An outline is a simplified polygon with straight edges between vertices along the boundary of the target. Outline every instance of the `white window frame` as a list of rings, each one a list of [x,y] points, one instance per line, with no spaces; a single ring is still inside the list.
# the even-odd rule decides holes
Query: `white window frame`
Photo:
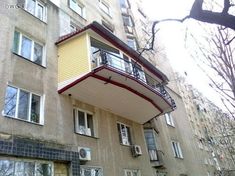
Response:
[[[175,127],[174,121],[172,116],[171,113],[165,113],[166,124],[170,126]]]
[[[35,6],[34,13],[32,13],[27,9],[27,5],[29,1],[30,0],[25,0],[24,9],[31,14],[42,21],[46,22],[47,18],[46,19],[47,14],[47,10],[45,4],[40,1],[36,0],[35,1]],[[38,6],[44,7],[43,8],[42,18],[39,18],[38,15]]]
[[[97,169],[101,171],[101,174],[98,176],[103,176],[103,168],[98,166],[93,166],[81,165],[80,168],[80,176],[84,176],[83,169],[92,169],[90,170],[95,169]],[[92,176],[92,174],[90,175]]]
[[[117,125],[119,125],[120,131],[121,132],[117,131],[119,132],[119,136],[121,137],[121,141],[120,141],[122,145],[125,145],[130,146],[131,144],[131,130],[130,126],[120,122],[117,122]],[[124,130],[126,131],[122,131],[121,130],[121,125],[125,126],[124,127]],[[128,136],[128,132],[127,128],[129,128],[129,130],[130,134]],[[123,136],[123,132],[126,134],[124,135]]]
[[[16,119],[23,121],[30,122],[30,123],[44,125],[44,105],[45,95],[40,95],[29,91],[21,88],[15,87],[17,86],[7,85],[7,87],[12,87],[18,90],[17,91],[17,92],[15,112],[14,116],[7,115],[4,111],[3,109],[2,113],[3,111],[2,115],[8,117]],[[27,120],[19,118],[18,115],[19,107],[19,103],[20,99],[19,101],[20,92],[21,90],[26,92],[29,93],[29,98],[28,115]],[[39,119],[39,123],[34,122],[30,120],[31,114],[31,109],[32,95],[35,95],[40,97],[40,106]],[[5,108],[5,102],[4,104],[4,110]],[[6,96],[6,91],[5,94]]]
[[[85,6],[82,4],[77,0],[69,0],[69,8],[73,10],[75,12],[80,16],[85,19],[86,17],[85,10]],[[82,10],[80,10],[76,9],[78,8]]]
[[[4,157],[0,157],[0,160],[7,161],[9,161],[14,162],[13,166],[14,168],[15,167],[15,163],[18,162],[24,162],[38,164],[46,164],[51,165],[51,176],[55,175],[54,174],[54,163],[50,161],[39,160],[20,158],[16,158]],[[36,166],[34,170],[34,175],[36,176]],[[13,168],[13,175],[15,175],[15,169]]]
[[[180,145],[180,143],[176,141],[171,141],[171,144],[174,155],[175,158],[179,158],[183,159],[183,156],[182,151]]]
[[[111,9],[108,3],[102,0],[99,0],[99,6],[102,11],[109,16],[112,17]]]
[[[73,112],[75,116],[75,131],[76,133],[84,135],[89,136],[95,137],[95,132],[94,121],[94,117],[93,113],[85,110],[83,110],[79,108],[74,107],[73,110],[74,111],[76,112]],[[83,132],[82,133],[79,127],[79,122],[78,111],[82,112],[83,114],[84,112],[85,128]],[[94,135],[93,136],[91,130],[89,133],[88,131],[89,129],[92,130],[92,129],[89,128],[88,127],[87,115],[91,115],[92,117],[92,119],[93,131]]]
[[[134,172],[137,173],[137,176],[141,176],[141,173],[139,169],[124,169],[124,176],[134,176]],[[128,174],[129,173],[131,174]]]
[[[17,30],[14,31],[14,36],[16,31],[17,32],[19,33],[19,41],[17,51],[12,50],[14,51],[13,52],[17,54],[18,55],[19,55],[27,60],[28,60],[38,65],[42,65],[42,66],[46,67],[45,54],[45,45],[40,42],[37,41]],[[32,44],[31,49],[31,53],[30,58],[25,58],[25,57],[21,55],[22,44],[22,40],[23,36],[28,39],[31,40]],[[34,47],[35,43],[39,44],[42,48],[42,62],[43,63],[39,64],[33,61],[34,57]],[[14,37],[13,40],[13,47],[15,44]]]

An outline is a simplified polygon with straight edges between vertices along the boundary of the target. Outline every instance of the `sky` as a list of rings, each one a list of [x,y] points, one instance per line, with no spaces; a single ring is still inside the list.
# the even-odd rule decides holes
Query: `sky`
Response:
[[[199,68],[188,52],[185,47],[186,46],[185,39],[187,35],[188,30],[193,30],[190,32],[194,32],[199,29],[197,21],[192,20],[188,20],[183,23],[175,22],[165,22],[161,24],[160,31],[159,35],[161,35],[161,39],[165,47],[167,53],[167,57],[168,57],[172,65],[174,70],[182,74],[187,72],[187,81],[191,84],[206,96],[212,101],[219,106],[221,106],[220,98],[216,95],[218,94],[208,86],[208,79],[205,75]],[[143,0],[144,9],[148,17],[152,20],[159,20],[169,18],[178,18],[180,19],[184,17],[189,14],[191,7],[193,3],[193,0]]]

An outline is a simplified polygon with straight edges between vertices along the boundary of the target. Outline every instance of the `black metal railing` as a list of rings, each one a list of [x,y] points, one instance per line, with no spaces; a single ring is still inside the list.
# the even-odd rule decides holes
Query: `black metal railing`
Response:
[[[140,65],[135,61],[135,62],[125,59],[114,53],[111,53],[101,49],[97,49],[96,51],[92,52],[92,56],[93,68],[100,67],[98,66],[105,65],[111,67],[131,76],[149,86],[156,91],[162,95],[171,105],[172,109],[175,109],[176,107],[174,100],[171,97],[162,84],[161,84],[151,76],[142,70]]]

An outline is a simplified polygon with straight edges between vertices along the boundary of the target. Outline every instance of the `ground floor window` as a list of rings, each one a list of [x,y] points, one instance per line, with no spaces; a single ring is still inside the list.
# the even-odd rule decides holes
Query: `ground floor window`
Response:
[[[103,176],[103,172],[102,168],[98,167],[86,166],[81,166],[80,171],[80,176]]]
[[[52,164],[48,162],[39,161],[25,160],[1,159],[0,157],[0,176],[41,176],[52,176]]]
[[[124,170],[125,175],[123,176],[141,176],[140,171],[136,169],[124,169]]]

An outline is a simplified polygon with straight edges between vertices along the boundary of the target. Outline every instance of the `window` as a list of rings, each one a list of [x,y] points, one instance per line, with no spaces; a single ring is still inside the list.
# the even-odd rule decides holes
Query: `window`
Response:
[[[172,115],[170,114],[172,113],[166,113],[165,116],[166,121],[167,125],[169,125],[173,127],[175,127]]]
[[[136,39],[134,38],[127,38],[127,45],[135,50],[137,50],[137,46]]]
[[[81,134],[83,134],[89,136],[94,136],[93,118],[93,115],[92,114],[78,109],[74,109],[73,111],[73,115],[75,120],[75,132]]]
[[[145,129],[144,132],[145,138],[147,145],[149,156],[151,161],[156,161],[158,160],[157,149],[156,133],[153,129]]]
[[[81,165],[80,171],[80,175],[83,176],[103,176],[103,172],[102,168],[96,167],[82,166]]]
[[[102,11],[106,13],[107,15],[111,16],[111,12],[110,8],[108,4],[100,0],[99,1],[99,5]]]
[[[124,145],[131,145],[131,138],[130,131],[130,127],[129,127],[124,124],[118,123],[117,126],[119,134],[120,143]]]
[[[126,169],[124,170],[125,176],[141,176],[140,171],[139,170],[131,169]]]
[[[25,58],[26,59],[31,61],[37,64],[41,65],[45,65],[44,56],[44,51],[43,53],[44,48],[42,44],[39,43],[34,41],[28,37],[17,31],[15,31],[14,36],[13,48],[13,52]]]
[[[120,0],[121,9],[122,8],[129,8],[130,6],[128,0]]]
[[[43,21],[46,21],[46,9],[44,4],[36,0],[25,0],[25,7],[24,7],[26,11],[27,11],[39,19]]]
[[[0,159],[0,175],[18,175],[37,176],[52,176],[52,164],[45,162],[29,161],[15,160]]]
[[[125,26],[133,27],[133,22],[131,16],[127,16],[124,15],[122,16],[124,25]]]
[[[173,141],[172,142],[172,147],[174,154],[175,157],[178,158],[183,158],[182,152],[180,146],[179,142]]]
[[[12,86],[8,86],[6,90],[5,100],[5,104],[3,114],[6,116],[23,120],[35,123],[41,124],[43,123],[42,114],[42,97],[40,96],[24,90]]]
[[[85,18],[85,10],[84,6],[77,2],[79,1],[75,0],[69,0],[69,7],[78,14],[82,17]]]

